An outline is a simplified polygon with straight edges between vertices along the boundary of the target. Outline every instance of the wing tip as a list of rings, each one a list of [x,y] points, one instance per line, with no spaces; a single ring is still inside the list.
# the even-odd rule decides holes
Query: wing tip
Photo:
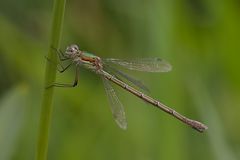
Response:
[[[116,120],[116,122],[121,129],[126,130],[127,130],[127,122],[125,121],[123,122],[122,120],[121,122]]]

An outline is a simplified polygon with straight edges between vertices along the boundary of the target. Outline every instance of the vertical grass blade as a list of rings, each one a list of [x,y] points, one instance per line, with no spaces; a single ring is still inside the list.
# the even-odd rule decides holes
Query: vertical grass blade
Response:
[[[37,149],[36,156],[36,160],[46,160],[47,158],[48,143],[49,135],[49,130],[51,121],[52,107],[52,100],[53,96],[54,88],[50,88],[48,89],[44,89],[40,119],[39,131]],[[48,55],[47,55],[50,60],[55,62],[57,61],[57,57],[55,53],[53,53],[53,51],[51,47],[58,48],[60,43],[61,33],[65,8],[65,4],[66,0],[54,0],[53,12],[52,25],[50,39],[50,43],[49,48]],[[45,77],[45,81],[44,88],[49,85],[53,83],[54,83],[56,76],[56,65],[47,63],[46,66]]]
[[[238,159],[233,150],[229,144],[227,140],[224,128],[222,125],[221,121],[217,112],[216,109],[217,108],[211,99],[211,97],[209,94],[209,92],[205,86],[198,80],[202,79],[198,77],[198,78],[194,79],[191,79],[191,82],[187,83],[191,85],[189,85],[189,90],[190,92],[193,96],[194,103],[195,103],[200,114],[208,123],[210,129],[207,135],[208,135],[209,139],[209,145],[211,148],[213,153],[217,160],[236,160]],[[198,76],[190,76],[192,77],[196,77]]]
[[[11,89],[6,93],[4,95],[0,100],[0,159],[3,160],[9,160],[13,159],[13,156],[17,149],[17,146],[19,142],[21,133],[25,124],[26,119],[27,105],[27,100],[29,97],[29,92],[28,88],[24,85],[21,85],[14,87]]]

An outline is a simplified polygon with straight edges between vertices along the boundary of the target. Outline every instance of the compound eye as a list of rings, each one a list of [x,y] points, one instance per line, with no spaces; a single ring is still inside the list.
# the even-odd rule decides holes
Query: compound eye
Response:
[[[69,47],[69,48],[66,49],[66,52],[73,52],[74,50],[74,49]]]
[[[75,50],[76,51],[80,50],[79,49],[77,45],[73,44],[69,47],[74,51]]]

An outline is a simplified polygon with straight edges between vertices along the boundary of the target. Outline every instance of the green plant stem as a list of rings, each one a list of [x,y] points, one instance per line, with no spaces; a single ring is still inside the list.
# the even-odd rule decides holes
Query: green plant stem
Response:
[[[45,89],[46,87],[55,82],[56,74],[56,68],[57,66],[51,63],[52,64],[48,63],[46,65],[44,90],[42,104],[40,120],[37,149],[36,156],[36,160],[46,160],[47,158],[48,143],[49,135],[49,130],[51,122],[52,108],[52,103],[54,88]],[[61,33],[65,8],[65,4],[66,0],[54,0],[53,13],[52,26],[51,30],[50,43],[48,54],[48,58],[53,62],[57,62],[57,56],[52,49],[52,47],[57,48],[59,48],[60,41],[61,37]]]

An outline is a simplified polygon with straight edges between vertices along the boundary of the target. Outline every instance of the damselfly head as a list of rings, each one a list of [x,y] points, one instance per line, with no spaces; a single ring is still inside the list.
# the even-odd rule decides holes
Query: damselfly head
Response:
[[[66,55],[70,57],[74,57],[75,55],[79,53],[79,49],[77,45],[75,44],[71,44],[73,45],[68,46],[65,52]]]

